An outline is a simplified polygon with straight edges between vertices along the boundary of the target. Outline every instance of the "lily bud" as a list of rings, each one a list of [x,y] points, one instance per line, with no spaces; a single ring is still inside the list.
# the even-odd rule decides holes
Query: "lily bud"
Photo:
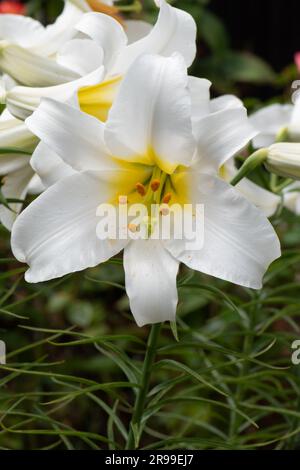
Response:
[[[0,69],[2,73],[6,73],[16,80],[18,82],[30,87],[39,86],[54,86],[60,84],[79,78],[78,74],[57,63],[53,60],[49,58],[40,56],[37,54],[5,40],[1,40],[0,43]]]
[[[284,177],[300,180],[300,143],[277,143],[270,146],[268,150],[268,155],[265,164],[268,170],[274,173]]]

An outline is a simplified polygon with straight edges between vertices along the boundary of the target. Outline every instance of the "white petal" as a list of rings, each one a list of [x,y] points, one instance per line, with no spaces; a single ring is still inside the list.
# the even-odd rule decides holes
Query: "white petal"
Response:
[[[184,11],[173,7],[167,4],[166,0],[160,0],[160,12],[156,23],[150,33],[145,37],[129,45],[119,56],[113,70],[114,73],[124,73],[136,58],[143,54],[159,54],[165,56],[169,56],[176,52],[181,54],[184,58],[187,66],[191,65],[195,57],[196,51],[196,25],[194,20],[191,15]]]
[[[127,42],[127,38],[123,28],[117,20],[107,15],[100,13],[92,12],[84,14],[76,26],[77,30],[85,34],[91,38],[103,49],[104,55],[104,63],[108,69],[114,61],[116,56],[125,46]]]
[[[33,171],[29,164],[29,157],[22,156],[23,162],[22,166],[14,171],[10,172],[4,179],[1,188],[2,193],[6,199],[18,199],[23,200],[27,193],[29,183],[33,176]],[[10,210],[4,206],[0,204],[0,222],[10,231],[16,218],[22,207],[22,203],[10,203],[9,205],[12,210]]]
[[[83,12],[87,12],[91,11],[91,9],[88,4],[86,0],[69,0],[69,2],[76,6],[79,9]],[[105,0],[102,0],[104,4],[105,2],[106,4]]]
[[[238,152],[244,148],[247,144],[257,133],[248,120],[246,108],[241,107],[230,108],[217,112],[194,121],[193,126],[194,133],[196,138],[199,156],[198,164],[202,172],[214,172],[220,168],[228,159],[232,157]]]
[[[139,326],[167,321],[175,321],[176,309],[178,300],[176,282],[176,278],[179,264],[166,250],[159,240],[133,240],[124,250],[124,265],[126,280],[126,291],[129,297],[131,310],[138,325]]]
[[[74,39],[69,41],[60,49],[56,59],[57,63],[83,76],[92,72],[103,64],[103,56],[104,54],[102,48],[93,41],[89,39]]]
[[[140,20],[127,20],[129,21],[125,21],[125,26],[124,26],[126,34],[128,39],[128,43],[130,44],[136,41],[141,39],[150,33],[150,32],[153,28],[153,25],[144,21]]]
[[[12,147],[20,149],[27,151],[33,150],[37,142],[37,138],[29,131],[25,123],[11,116],[9,112],[1,114],[0,127],[0,148],[7,147]]]
[[[67,0],[65,2],[65,6],[62,13],[61,13],[53,24],[47,26],[39,37],[32,49],[34,51],[44,56],[53,56],[60,48],[62,46],[76,34],[75,26],[83,14],[82,10],[72,2]]]
[[[24,153],[25,154],[13,153],[0,153],[0,176],[4,176],[16,171],[17,170],[24,167],[24,161],[25,163],[26,161],[25,166],[29,160],[30,157]]]
[[[274,143],[277,133],[283,128],[288,126],[290,122],[293,109],[292,105],[273,104],[259,110],[251,115],[249,119],[254,127],[261,133],[253,139],[253,144],[254,148],[267,147],[273,143]]]
[[[31,131],[36,135],[53,151],[75,170],[82,170],[112,168],[112,159],[107,155],[103,140],[103,123],[91,116],[90,116],[71,106],[45,97],[33,115],[26,120],[26,124]]]
[[[19,86],[14,88],[7,93],[6,99],[6,103],[9,110],[15,117],[24,120],[33,113],[40,103],[42,97],[52,97],[60,101],[66,102],[81,88],[86,86],[95,85],[102,82],[104,75],[104,69],[102,65],[92,73],[81,78],[58,86],[37,88],[23,87]]]
[[[196,119],[211,113],[210,106],[210,90],[211,82],[205,79],[203,79],[196,77],[190,76],[188,77],[189,83],[189,88],[191,97],[192,107],[192,119]]]
[[[43,57],[35,53],[23,48],[18,45],[8,43],[1,45],[0,41],[0,70],[8,74],[18,82],[24,85],[32,87],[38,86],[42,87],[53,86],[73,80],[79,77],[79,75],[73,71],[66,68],[59,64],[55,60],[45,57]]]
[[[282,199],[277,195],[265,189],[246,178],[244,178],[235,186],[238,191],[248,200],[261,210],[268,217],[274,215]],[[225,167],[221,174],[223,179],[228,182],[234,177],[237,171],[232,161],[228,161],[225,165]]]
[[[9,41],[12,43],[14,43],[26,48],[31,46],[42,35],[44,31],[44,27],[37,21],[31,18],[20,15],[6,14],[5,15],[1,14],[0,17],[0,39]]]
[[[28,264],[30,268],[27,272],[25,277],[28,282],[40,282],[59,277],[69,273],[93,267],[115,255],[123,248],[126,241],[110,240],[100,241],[96,235],[96,228],[99,220],[96,216],[96,210],[99,204],[108,201],[111,196],[111,186],[101,180],[98,174],[85,172],[70,176],[50,187],[21,213],[13,227],[12,236],[12,250],[17,259]]]
[[[185,242],[180,240],[171,241],[166,243],[172,255],[191,268],[216,277],[244,286],[259,289],[262,285],[262,278],[270,263],[280,256],[280,246],[278,238],[271,224],[261,211],[250,203],[234,188],[223,181],[208,175],[201,175],[196,173],[191,176],[190,184],[193,203],[204,204],[204,245],[199,250],[187,251]]]
[[[288,209],[293,212],[297,215],[300,215],[300,182],[296,181],[287,187],[283,192],[283,198],[284,206]]]
[[[126,160],[159,165],[162,170],[171,173],[180,164],[190,164],[195,150],[195,142],[192,134],[191,117],[191,104],[187,86],[188,84],[185,65],[180,56],[175,55],[169,58],[158,56],[145,55],[139,58],[130,69],[121,84],[116,98],[110,111],[105,130],[105,139],[113,155]]]
[[[67,164],[53,151],[44,143],[40,142],[37,147],[32,156],[30,163],[35,172],[38,174],[44,187],[48,187],[51,186],[60,180],[75,173],[71,166]]]
[[[289,135],[291,139],[297,141],[295,142],[300,142],[300,99],[298,98],[294,104],[293,109],[291,115],[290,122],[288,128]]]
[[[28,189],[28,194],[34,195],[38,195],[40,194],[46,189],[42,182],[40,178],[37,174],[34,174],[34,175],[29,184]]]
[[[210,103],[211,112],[215,112],[220,111],[231,108],[240,108],[244,106],[242,101],[240,99],[233,95],[223,95],[221,96],[211,100]]]

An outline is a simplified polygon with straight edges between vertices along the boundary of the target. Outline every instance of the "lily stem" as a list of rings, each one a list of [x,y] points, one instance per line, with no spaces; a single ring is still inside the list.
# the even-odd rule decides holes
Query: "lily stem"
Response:
[[[160,323],[152,325],[150,333],[148,338],[147,347],[143,364],[141,376],[140,387],[137,392],[132,418],[130,423],[130,427],[126,446],[126,450],[136,449],[138,447],[138,443],[142,430],[142,420],[150,383],[152,366],[153,366],[156,354],[156,348],[161,326]]]
[[[263,164],[266,160],[268,156],[268,149],[264,148],[263,148],[256,151],[245,160],[245,161],[234,177],[231,181],[230,184],[234,186],[236,185],[245,177],[259,166]]]

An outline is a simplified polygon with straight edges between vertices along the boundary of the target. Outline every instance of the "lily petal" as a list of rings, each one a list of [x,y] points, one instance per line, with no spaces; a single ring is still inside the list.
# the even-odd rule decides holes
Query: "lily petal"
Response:
[[[103,49],[95,42],[89,39],[74,39],[69,41],[60,49],[56,59],[57,63],[73,71],[81,76],[83,76],[93,72],[97,68],[103,65],[104,55]]]
[[[99,240],[96,235],[96,228],[99,221],[96,216],[96,211],[99,204],[110,199],[111,195],[111,186],[100,178],[102,174],[85,172],[72,175],[50,187],[23,211],[14,224],[12,234],[12,249],[14,254],[19,261],[28,263],[30,268],[26,273],[25,277],[28,282],[40,282],[59,277],[69,273],[78,271],[95,266],[120,252],[128,241],[124,240]]]
[[[34,46],[30,47],[32,51],[44,56],[53,56],[66,42],[74,37],[77,31],[76,32],[75,26],[80,19],[83,13],[82,9],[81,9],[71,1],[67,0],[63,10],[54,23],[45,27],[42,34],[40,34]]]
[[[1,187],[1,191],[6,199],[18,199],[23,200],[27,193],[29,184],[34,174],[32,169],[29,164],[29,157],[21,156],[19,160],[20,167],[14,171],[11,171],[8,175],[3,178],[3,183]],[[10,231],[16,218],[22,207],[22,203],[9,203],[10,209],[0,204],[0,222]]]
[[[127,20],[129,21],[125,21],[125,25],[124,25],[129,45],[130,44],[141,39],[149,34],[152,29],[153,29],[153,25],[142,20]]]
[[[238,191],[248,200],[261,210],[268,217],[274,215],[282,199],[277,195],[265,189],[246,178],[244,178],[235,186]],[[229,160],[222,169],[221,174],[222,178],[229,183],[235,175],[237,171],[232,160]]]
[[[283,190],[283,198],[284,206],[291,211],[298,215],[300,215],[300,182],[296,181]]]
[[[196,163],[203,173],[215,173],[224,163],[238,152],[244,148],[257,133],[248,120],[246,108],[242,107],[230,108],[230,107],[193,121],[193,128],[197,143],[199,158]]]
[[[69,165],[75,170],[86,170],[112,168],[113,164],[112,159],[108,157],[103,141],[103,123],[96,119],[65,103],[62,103],[45,97],[34,114],[26,120],[26,124],[31,131],[40,138],[42,142],[55,152]]]
[[[129,297],[131,310],[138,325],[139,326],[167,321],[175,321],[176,309],[178,300],[176,280],[179,264],[166,250],[160,240],[134,240],[124,249],[124,263],[126,286],[126,291]]]
[[[33,150],[37,142],[37,138],[29,131],[24,122],[19,120],[15,118],[6,110],[0,115],[0,148],[9,147],[17,148],[23,150],[24,152]]]
[[[210,92],[211,82],[205,79],[202,79],[197,77],[189,76],[188,79],[192,105],[192,119],[196,119],[211,113]]]
[[[43,34],[44,28],[39,22],[29,17],[24,16],[20,15],[6,14],[4,15],[0,15],[0,41],[5,40],[10,42],[21,46],[26,48],[32,46],[40,37]]]
[[[280,256],[280,246],[278,238],[272,226],[263,213],[249,202],[233,187],[215,177],[208,175],[201,175],[195,172],[190,177],[191,196],[194,204],[204,204],[204,244],[197,249],[189,251],[185,242],[181,240],[174,240],[166,242],[166,246],[174,257],[191,268],[202,272],[240,285],[257,289],[262,288],[262,278],[270,263]]]
[[[251,123],[260,133],[253,139],[253,146],[256,148],[267,147],[275,142],[276,135],[282,128],[287,127],[290,122],[292,115],[293,110],[293,106],[291,105],[272,104],[259,110],[251,115],[249,119]]]
[[[40,142],[36,148],[34,152],[30,161],[31,166],[40,178],[42,183],[46,188],[53,185],[61,179],[71,175],[75,173],[71,166],[67,164],[53,151],[43,142]]]
[[[0,70],[9,75],[21,84],[31,87],[39,86],[44,87],[58,85],[75,79],[79,77],[79,75],[73,71],[59,64],[54,60],[35,53],[18,45],[9,43],[5,41],[0,41]]]
[[[147,36],[127,46],[119,55],[111,73],[124,73],[133,62],[142,54],[159,54],[165,56],[170,56],[175,52],[179,53],[183,56],[187,66],[191,66],[196,54],[196,24],[191,15],[184,11],[173,7],[164,0],[157,2],[160,7],[159,15],[156,23],[153,28]]]
[[[7,107],[13,116],[22,120],[24,120],[33,113],[40,104],[41,98],[46,97],[52,97],[63,102],[67,102],[79,89],[83,87],[97,84],[102,82],[104,75],[104,67],[102,66],[91,73],[77,80],[51,87],[34,88],[18,86],[8,91],[6,95],[6,103]]]
[[[108,70],[114,61],[117,54],[124,48],[127,43],[127,38],[123,28],[118,21],[107,15],[100,13],[91,12],[84,14],[76,26],[77,30],[91,38],[101,47],[104,53],[104,64]]]
[[[187,85],[188,83],[185,65],[181,56],[177,55],[167,58],[159,56],[146,55],[139,58],[129,70],[121,84],[116,98],[110,111],[105,130],[105,141],[114,156],[132,162],[151,164],[158,164],[162,170],[171,174],[179,164],[188,165],[192,160],[195,150],[195,142],[192,134],[191,115],[191,103]]]

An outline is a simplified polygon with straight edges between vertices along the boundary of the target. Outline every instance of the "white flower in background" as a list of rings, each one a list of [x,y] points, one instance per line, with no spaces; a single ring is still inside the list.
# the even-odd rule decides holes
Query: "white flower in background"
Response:
[[[266,165],[269,170],[284,177],[290,178],[298,180],[288,185],[283,191],[283,198],[284,206],[299,216],[300,214],[300,143],[281,142],[281,143],[272,144],[269,148],[268,156],[266,161]]]
[[[279,241],[273,228],[265,216],[233,187],[217,177],[219,168],[243,147],[255,134],[247,119],[245,108],[210,110],[208,80],[188,79],[185,64],[181,56],[177,55],[168,58],[152,55],[144,55],[135,62],[123,80],[106,124],[66,104],[45,98],[38,109],[27,121],[29,128],[48,146],[77,172],[49,188],[22,212],[12,228],[12,248],[16,258],[30,266],[25,276],[28,282],[39,282],[98,265],[124,249],[125,282],[132,312],[139,325],[175,319],[177,300],[176,278],[180,261],[191,268],[247,287],[261,288],[262,277],[269,264],[280,255]],[[186,240],[155,240],[151,238],[144,240],[98,240],[95,230],[99,221],[95,212],[101,203],[110,202],[119,207],[120,196],[122,201],[127,198],[128,204],[138,201],[148,203],[153,198],[170,206],[174,203],[204,203],[204,246],[189,252]],[[197,107],[201,101],[205,113],[192,116],[191,90],[198,89]],[[159,182],[159,193],[154,192],[153,178]]]
[[[195,57],[196,51],[196,25],[191,15],[167,4],[165,0],[161,0],[157,22],[148,34],[134,42],[130,42],[121,24],[109,16],[99,13],[88,13],[82,16],[76,27],[81,37],[67,42],[59,51],[56,57],[56,63],[75,74],[77,78],[92,72],[97,67],[104,66],[105,72],[103,79],[98,81],[98,86],[83,89],[79,94],[81,109],[91,114],[97,113],[97,118],[105,119],[123,75],[138,56],[145,53],[155,53],[168,56],[175,52],[181,53],[185,59],[187,67],[191,65]],[[55,98],[56,89],[51,86],[46,88],[36,88],[17,86],[7,91],[5,95],[5,102],[10,112],[18,118],[23,119],[29,116],[38,105],[41,97],[49,96]]]
[[[252,124],[260,133],[253,139],[253,144],[254,148],[268,147],[275,142],[277,137],[282,130],[286,130],[290,140],[300,141],[300,100],[297,100],[295,104],[271,104],[253,113],[249,118]]]
[[[33,134],[29,133],[25,123],[16,119],[10,115],[8,111],[4,111],[0,117],[0,163],[1,173],[5,175],[1,182],[1,192],[6,199],[24,199],[33,180],[34,173],[29,163],[31,157],[31,153],[37,145],[38,140]],[[17,212],[21,209],[21,204],[13,203],[10,206],[11,210],[0,204],[0,221],[6,228],[11,229],[13,223],[16,217]],[[10,148],[10,151],[5,151],[5,148]]]
[[[74,71],[80,78],[55,86],[38,88],[19,86],[10,86],[6,89],[2,88],[2,97],[6,102],[8,110],[18,119],[16,123],[20,124],[19,119],[24,119],[32,113],[38,106],[42,97],[51,97],[61,101],[68,102],[79,89],[79,103],[73,102],[84,111],[101,119],[105,120],[121,80],[122,75],[134,60],[138,56],[144,52],[155,52],[168,55],[178,50],[185,58],[187,65],[191,64],[195,55],[196,26],[192,17],[187,13],[172,7],[162,0],[158,19],[156,24],[149,34],[135,42],[131,42],[134,30],[136,39],[147,30],[142,22],[127,22],[126,29],[131,31],[131,38],[128,38],[119,22],[106,15],[98,13],[89,13],[82,16],[82,20],[77,26],[83,36],[85,31],[90,32],[94,39],[84,37],[74,39],[66,43],[56,56],[56,60],[59,65]],[[39,172],[44,185],[47,187],[57,181],[60,177],[73,172],[61,159],[48,149],[45,145],[40,144],[31,161],[32,168]],[[11,141],[11,145],[19,148],[22,142],[18,142],[16,133],[16,142]],[[6,169],[1,167],[0,161],[0,174],[5,174]],[[7,131],[3,128],[2,133],[3,140]],[[119,69],[119,75],[114,75],[114,70]],[[39,159],[43,160],[42,169],[39,163]],[[32,135],[28,129],[28,139]],[[32,171],[29,167],[26,172]]]
[[[247,178],[243,178],[235,187],[243,195],[263,212],[268,217],[272,216],[276,211],[281,201],[280,197],[256,184]],[[211,108],[215,111],[222,109],[226,109],[243,108],[243,104],[241,100],[234,96],[230,95],[225,95],[211,101]],[[235,164],[235,160],[234,157],[226,161],[219,171],[219,176],[229,183],[233,179],[237,172],[237,168]],[[199,109],[202,109],[200,104]]]
[[[249,118],[252,124],[259,132],[259,133],[252,141],[254,148],[268,147],[274,143],[278,135],[284,130],[289,141],[300,142],[300,101],[299,99],[293,104],[273,104],[265,107],[252,114]],[[297,181],[283,189],[283,205],[293,212],[299,215],[300,213],[300,183]]]
[[[31,18],[18,15],[0,15],[0,70],[8,74],[18,82],[32,86],[44,86],[61,83],[75,78],[75,74],[59,65],[52,59],[63,44],[72,38],[76,33],[74,26],[79,20],[83,13],[74,3],[66,0],[64,9],[62,13],[57,19],[54,24],[45,27],[39,22]]]
[[[64,9],[60,16],[56,19],[55,23],[45,27],[37,20],[19,15],[0,15],[0,71],[8,74],[21,84],[29,86],[48,86],[55,85],[78,78],[78,74],[58,63],[55,59],[57,53],[65,43],[78,34],[75,25],[86,12],[97,11],[119,18],[117,8],[113,6],[113,2],[106,0],[66,0]],[[139,22],[135,22],[136,28],[140,29]],[[131,24],[130,29],[134,30],[135,26]]]
[[[38,145],[39,141],[30,131],[24,121],[14,118],[6,108],[0,117],[0,173],[2,181],[1,191],[6,199],[18,199],[23,200],[29,191],[37,194],[43,191],[46,181],[46,186],[55,182],[61,177],[65,176],[67,169],[69,174],[71,170],[64,168],[64,165],[60,158],[41,145],[40,150],[43,150],[51,160],[48,170],[49,175],[42,171],[43,181],[35,175],[34,167],[31,164],[31,154]],[[56,98],[70,103],[76,90],[82,86],[97,83],[103,78],[103,67],[101,67],[94,72],[70,84],[59,85],[51,88],[55,93]],[[18,214],[22,208],[22,203],[13,203],[6,207],[0,203],[0,221],[6,228],[10,230]],[[18,149],[16,154],[13,149]],[[36,157],[39,153],[37,148]]]

